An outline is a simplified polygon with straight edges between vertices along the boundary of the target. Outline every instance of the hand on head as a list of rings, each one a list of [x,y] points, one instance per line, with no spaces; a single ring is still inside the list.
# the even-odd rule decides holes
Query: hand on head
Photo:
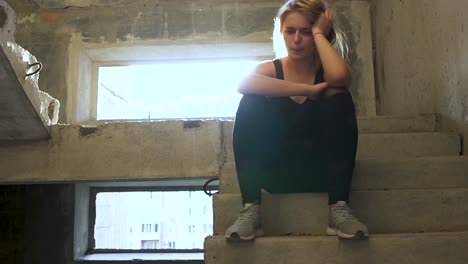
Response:
[[[312,34],[322,33],[326,38],[330,33],[331,29],[333,28],[334,20],[335,20],[333,15],[327,10],[326,11],[322,13],[315,23],[313,24],[312,29]]]

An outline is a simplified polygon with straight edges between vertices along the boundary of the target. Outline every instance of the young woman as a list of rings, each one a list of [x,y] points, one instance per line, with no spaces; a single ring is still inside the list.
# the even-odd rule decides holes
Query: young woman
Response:
[[[250,240],[263,235],[260,218],[261,190],[264,189],[272,193],[311,192],[329,192],[329,217],[327,234],[350,239],[367,239],[368,233],[367,227],[354,217],[347,205],[355,161],[358,134],[357,129],[355,109],[350,93],[347,89],[351,83],[351,69],[333,44],[341,51],[345,46],[334,25],[334,18],[324,0],[288,0],[278,11],[275,29],[279,31],[288,55],[277,60],[261,62],[241,83],[238,90],[243,96],[237,112],[233,134],[233,142],[236,168],[244,207],[235,223],[226,230],[226,238],[234,240]]]

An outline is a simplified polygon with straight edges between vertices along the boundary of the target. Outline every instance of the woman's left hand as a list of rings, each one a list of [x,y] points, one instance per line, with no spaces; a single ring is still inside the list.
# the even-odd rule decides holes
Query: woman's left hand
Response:
[[[328,36],[333,26],[335,20],[333,15],[327,10],[325,12],[321,14],[318,20],[313,24],[312,29],[312,34],[321,33],[326,37]]]

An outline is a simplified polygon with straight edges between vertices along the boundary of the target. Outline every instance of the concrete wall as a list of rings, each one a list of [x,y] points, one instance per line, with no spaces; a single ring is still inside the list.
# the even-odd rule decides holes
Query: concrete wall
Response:
[[[456,131],[464,136],[464,154],[468,151],[468,41],[467,21],[465,12],[468,8],[468,2],[464,0],[373,0],[372,21],[376,53],[376,71],[378,102],[378,113],[386,115],[416,114],[423,113],[438,113],[440,117],[440,128],[445,131]]]
[[[195,43],[245,43],[270,41],[274,15],[283,0],[262,0],[258,1],[202,0],[195,1],[135,0],[107,1],[36,1],[48,8],[40,8],[33,0],[6,0],[16,13],[16,29],[15,40],[38,58],[44,66],[39,81],[40,88],[61,101],[60,123],[73,122],[76,109],[77,92],[73,91],[74,55],[84,48],[102,48],[145,45],[163,45]],[[24,142],[0,144],[0,152],[2,172],[0,176],[2,183],[21,184],[32,182],[68,182],[100,180],[108,181],[119,180],[218,176],[225,157],[221,122],[206,122],[197,127],[192,124],[185,128],[182,122],[156,123],[145,124],[105,124],[97,127],[53,126],[51,140],[46,142]],[[2,221],[5,225],[5,234],[0,241],[7,251],[0,255],[1,263],[60,263],[71,262],[73,242],[69,236],[73,227],[71,206],[75,200],[69,185],[45,185],[41,187],[24,188],[18,185],[0,186],[6,201],[21,201],[16,205],[6,206],[13,212],[3,214]],[[370,105],[358,104],[358,112],[375,114],[373,78],[371,63],[369,24],[370,16],[368,1],[343,1],[339,10],[342,21],[353,20],[344,25],[355,48],[350,56],[364,71],[356,70],[355,85],[365,87],[367,92],[355,91],[355,98],[369,99]],[[55,246],[53,253],[42,249],[51,243],[43,243],[37,238],[49,232],[58,240],[49,241]],[[63,219],[63,223],[44,221],[48,219]],[[26,212],[32,209],[33,213],[26,222]],[[50,209],[43,209],[52,200]],[[82,7],[66,5],[80,3]],[[61,228],[66,229],[66,234],[60,232]],[[31,242],[25,250],[26,242]]]
[[[13,10],[6,2],[2,1],[0,1],[0,41],[3,42],[10,41],[14,41],[14,35],[16,28],[16,23],[15,25],[16,17]]]
[[[65,110],[68,98],[68,88],[67,71],[69,63],[69,49],[76,36],[82,44],[108,46],[157,40],[163,42],[216,41],[228,42],[234,40],[248,42],[269,40],[272,27],[271,19],[281,1],[186,1],[150,1],[136,0],[126,6],[105,6],[77,8],[37,9],[37,5],[28,0],[7,0],[17,14],[16,41],[37,56],[44,65],[39,87],[61,101]],[[401,115],[438,112],[441,117],[441,129],[460,131],[468,138],[467,118],[467,67],[466,56],[468,52],[464,39],[467,35],[462,14],[468,7],[466,0],[451,0],[449,4],[444,0],[373,0],[373,22],[376,52],[376,71],[380,114]],[[72,255],[71,248],[72,221],[73,189],[70,185],[49,185],[32,187],[16,186],[0,186],[1,223],[0,244],[0,263],[38,263],[37,258],[45,259],[49,263],[67,263]],[[116,180],[104,164],[90,163],[94,166],[78,167],[106,157],[103,149],[93,151],[93,138],[102,128],[57,128],[57,136],[48,142],[2,146],[3,168],[12,168],[20,173],[0,176],[6,181],[41,181],[42,177],[53,176],[52,180],[75,180],[80,177],[81,169],[85,169],[90,178],[80,178],[85,179]],[[113,133],[115,140],[125,139],[114,156],[140,163],[139,157],[146,158],[142,153],[132,157],[132,151],[143,151],[135,146],[125,149],[137,140],[150,139],[151,128],[134,133],[140,133],[138,137]],[[211,176],[217,174],[222,160],[221,131],[216,137],[214,155],[202,170],[191,165],[184,171],[196,176]],[[125,170],[125,166],[113,169],[121,179],[143,175],[147,178],[177,176],[157,169],[156,163],[147,159],[137,175]],[[68,156],[57,157],[67,146],[71,146]],[[158,146],[154,141],[147,149],[153,154]],[[53,254],[47,254],[50,243],[56,246]],[[115,150],[115,141],[108,140],[109,149]],[[53,237],[45,243],[41,238],[47,234]],[[63,123],[68,118],[63,110],[60,119]],[[197,155],[193,153],[184,160],[192,160]],[[360,36],[353,36],[356,42],[360,42]],[[57,160],[63,163],[57,165],[52,163]],[[82,162],[72,162],[78,157]],[[48,171],[50,167],[61,170]],[[367,1],[343,1],[343,3]],[[68,168],[66,164],[77,164]],[[35,248],[28,248],[31,242]],[[112,130],[112,124],[107,129]],[[65,141],[71,144],[61,144]]]
[[[79,51],[86,48],[115,47],[142,45],[166,45],[196,43],[225,43],[270,42],[273,25],[273,19],[283,0],[235,1],[204,0],[156,1],[143,0],[129,1],[113,1],[111,5],[106,1],[99,1],[90,6],[91,1],[36,1],[50,8],[32,9],[30,0],[20,0],[21,6],[14,0],[7,0],[14,9],[17,15],[16,41],[35,55],[44,65],[39,83],[41,89],[60,101],[61,107],[59,122],[73,123],[77,122],[76,111],[80,109],[75,103],[80,92],[74,91],[79,75],[75,70]],[[369,25],[370,17],[370,5],[368,0],[336,0],[338,18],[350,40],[352,51],[350,55],[354,69],[352,93],[357,103],[357,110],[360,115],[375,115],[374,78],[372,65],[371,38]],[[82,7],[64,7],[69,2],[79,2]]]

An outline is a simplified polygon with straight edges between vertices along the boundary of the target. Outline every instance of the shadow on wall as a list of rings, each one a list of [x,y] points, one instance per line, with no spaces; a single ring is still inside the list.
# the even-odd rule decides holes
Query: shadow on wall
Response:
[[[73,184],[56,184],[52,185],[16,185],[0,186],[0,249],[0,263],[4,264],[27,263],[69,264],[73,263],[73,236],[74,188]]]

